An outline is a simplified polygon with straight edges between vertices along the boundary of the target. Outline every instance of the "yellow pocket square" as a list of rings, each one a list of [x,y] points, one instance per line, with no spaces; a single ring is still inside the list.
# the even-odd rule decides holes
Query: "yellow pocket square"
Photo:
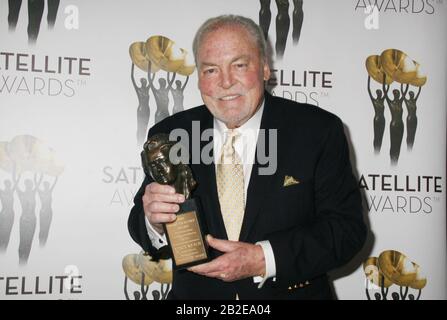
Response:
[[[284,181],[283,186],[285,187],[298,184],[301,183],[293,177],[292,176],[288,176],[286,175],[284,179]]]

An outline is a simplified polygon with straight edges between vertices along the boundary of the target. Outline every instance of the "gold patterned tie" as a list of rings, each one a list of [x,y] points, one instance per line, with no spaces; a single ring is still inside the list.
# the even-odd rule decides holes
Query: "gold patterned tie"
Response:
[[[238,241],[243,219],[245,206],[244,185],[244,177],[243,166],[240,157],[236,152],[234,146],[235,141],[241,135],[234,129],[228,131],[227,137],[224,145],[223,146],[220,161],[217,166],[217,176],[216,176],[219,200],[224,223],[229,240]]]

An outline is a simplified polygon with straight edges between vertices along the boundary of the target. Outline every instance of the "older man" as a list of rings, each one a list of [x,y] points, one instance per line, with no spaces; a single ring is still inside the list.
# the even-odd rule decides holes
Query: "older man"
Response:
[[[175,129],[183,129],[190,133],[190,146],[197,142],[204,148],[205,142],[194,141],[193,128],[198,122],[201,131],[214,128],[212,155],[214,160],[210,165],[203,161],[190,165],[198,185],[193,195],[201,198],[207,228],[211,236],[207,237],[213,261],[174,273],[170,299],[299,299],[333,299],[326,273],[346,263],[361,249],[366,235],[359,190],[351,169],[342,123],[336,116],[317,107],[273,97],[264,90],[264,81],[269,79],[270,71],[266,55],[266,44],[261,30],[251,19],[230,15],[210,19],[200,27],[194,40],[194,53],[198,70],[199,86],[204,105],[181,112],[160,122],[150,130],[149,137],[159,132],[168,133]],[[160,226],[176,219],[175,213],[185,198],[176,193],[172,187],[155,183],[147,176],[135,198],[129,219],[129,230],[132,238],[154,257],[160,256],[160,249],[166,244]],[[260,130],[274,130],[278,141],[266,144],[276,160],[277,168],[268,174],[262,173],[259,151],[264,136],[259,135],[256,143],[248,143],[250,134]]]

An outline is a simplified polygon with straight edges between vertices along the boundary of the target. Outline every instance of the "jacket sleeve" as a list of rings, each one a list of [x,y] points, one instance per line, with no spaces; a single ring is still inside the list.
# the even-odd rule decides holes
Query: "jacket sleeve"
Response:
[[[314,218],[311,223],[270,234],[267,238],[271,243],[275,257],[277,285],[287,287],[291,283],[295,283],[313,279],[345,264],[361,249],[366,238],[366,227],[363,221],[360,191],[357,182],[353,175],[349,157],[349,151],[341,120],[335,117],[336,120],[332,122],[323,138],[322,147],[314,171]]]

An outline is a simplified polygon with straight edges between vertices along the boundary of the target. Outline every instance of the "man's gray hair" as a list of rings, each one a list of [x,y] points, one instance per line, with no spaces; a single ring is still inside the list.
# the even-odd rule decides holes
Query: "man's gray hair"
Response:
[[[248,18],[242,16],[236,15],[221,15],[216,17],[206,20],[200,27],[196,33],[193,43],[193,51],[196,65],[198,65],[198,51],[202,41],[205,35],[222,27],[231,26],[239,26],[245,29],[253,38],[259,50],[260,57],[265,61],[266,61],[267,44],[262,30],[259,25],[252,20]]]

